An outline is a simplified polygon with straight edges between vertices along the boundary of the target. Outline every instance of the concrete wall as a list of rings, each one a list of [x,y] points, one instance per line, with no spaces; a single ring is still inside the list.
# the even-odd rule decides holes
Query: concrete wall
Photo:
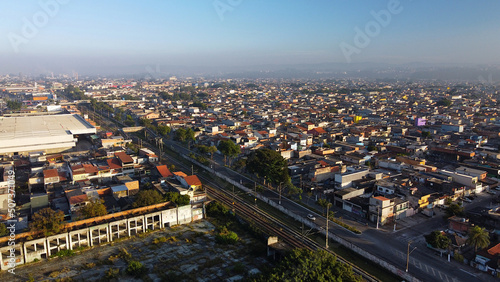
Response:
[[[73,250],[80,247],[95,246],[113,241],[119,238],[130,236],[144,232],[148,229],[154,230],[179,224],[184,224],[204,218],[204,208],[193,208],[189,205],[181,207],[173,208],[166,210],[152,212],[137,216],[133,216],[126,219],[121,219],[89,227],[82,228],[75,230],[43,238],[21,242],[20,238],[37,235],[33,233],[17,234],[16,238],[18,244],[11,246],[5,246],[0,248],[0,270],[7,270],[13,267],[12,262],[16,265],[21,265],[36,260],[47,259],[51,256],[62,250]],[[81,226],[76,222],[68,225]]]

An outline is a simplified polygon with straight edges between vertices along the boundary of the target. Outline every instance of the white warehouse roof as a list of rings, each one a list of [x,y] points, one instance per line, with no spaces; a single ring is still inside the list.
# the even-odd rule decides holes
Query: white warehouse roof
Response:
[[[77,144],[73,135],[84,134],[96,134],[96,128],[86,121],[81,116],[74,114],[64,114],[62,115],[32,116],[18,117],[0,117],[0,154],[5,153],[24,152],[31,151],[73,147]]]

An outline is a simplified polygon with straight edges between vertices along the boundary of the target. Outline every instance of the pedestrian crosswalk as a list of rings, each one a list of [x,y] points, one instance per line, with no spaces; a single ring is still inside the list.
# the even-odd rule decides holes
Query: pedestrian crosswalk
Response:
[[[431,279],[427,280],[430,281],[441,281],[452,282],[459,281],[457,278],[447,275],[441,271],[434,267],[428,265],[416,259],[412,258],[410,258],[409,265],[410,272],[413,267],[418,269],[430,275]],[[402,261],[406,262],[407,257],[406,253],[401,252],[394,250],[393,249],[393,254],[397,257],[402,259]]]

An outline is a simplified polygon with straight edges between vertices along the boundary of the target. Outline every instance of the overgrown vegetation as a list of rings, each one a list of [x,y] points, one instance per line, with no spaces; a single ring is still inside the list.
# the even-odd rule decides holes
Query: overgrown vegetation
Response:
[[[135,208],[141,207],[158,204],[163,202],[165,201],[161,194],[158,191],[154,190],[141,190],[136,194],[136,198],[132,206]]]
[[[147,270],[142,263],[138,261],[133,260],[129,262],[127,267],[126,269],[126,273],[133,276],[137,278],[141,277],[145,274]]]
[[[265,281],[350,281],[357,282],[363,279],[359,276],[355,275],[350,266],[339,262],[335,256],[322,250],[314,251],[302,249],[295,249],[274,267],[271,270],[256,277],[251,280],[256,282]]]
[[[58,234],[63,231],[64,212],[60,211],[56,211],[50,208],[45,208],[35,213],[32,217],[32,221],[29,226],[30,226],[30,231],[41,231],[44,236],[48,236]]]
[[[53,257],[65,257],[74,256],[75,254],[74,250],[64,249],[66,250],[61,250],[56,253],[50,256]]]
[[[219,231],[215,238],[217,242],[217,243],[224,244],[236,244],[239,240],[239,239],[238,235],[234,232],[227,229],[227,227],[223,226]]]
[[[107,210],[103,200],[99,199],[100,200],[94,200],[80,209],[81,213],[84,218],[90,218],[102,216],[107,215]]]
[[[463,216],[464,214],[464,207],[456,203],[451,203],[445,210],[445,211],[447,217],[456,216]]]
[[[0,223],[0,237],[2,237],[8,234],[9,234],[9,232],[4,223]]]
[[[451,240],[445,235],[440,231],[434,230],[436,231],[433,231],[429,234],[424,236],[426,240],[426,242],[434,248],[440,249],[444,249],[448,248],[448,247],[451,242]]]

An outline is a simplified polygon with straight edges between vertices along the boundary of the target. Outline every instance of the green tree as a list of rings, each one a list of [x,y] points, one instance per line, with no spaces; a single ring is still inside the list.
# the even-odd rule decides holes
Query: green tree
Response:
[[[458,204],[456,203],[452,203],[446,208],[445,212],[448,217],[455,216],[453,215],[460,216],[464,215],[464,208]]]
[[[239,237],[238,236],[235,232],[228,230],[226,226],[223,226],[219,233],[217,234],[216,235],[216,241],[221,244],[234,244],[238,242],[239,241]]]
[[[4,223],[0,223],[0,237],[2,237],[8,234],[9,234],[9,230],[6,227]]]
[[[222,140],[217,147],[217,148],[225,157],[225,161],[227,157],[228,158],[233,158],[237,156],[241,153],[241,150],[239,146],[232,141],[230,140]]]
[[[80,211],[84,218],[91,218],[96,217],[103,216],[107,214],[107,210],[103,200],[99,199],[100,200],[94,200],[92,201],[88,204],[83,207]]]
[[[157,204],[158,204],[165,201],[159,192],[155,190],[142,190],[137,193],[133,206],[134,208],[147,206]]]
[[[158,133],[161,135],[165,136],[169,134],[171,130],[172,129],[168,126],[162,125],[158,125],[157,128]]]
[[[87,99],[87,98],[84,93],[84,91],[80,90],[79,87],[76,87],[70,84],[63,90],[63,94],[70,100],[83,100]]]
[[[54,235],[59,233],[63,231],[64,212],[60,211],[56,211],[50,208],[44,208],[39,211],[32,216],[32,221],[30,224],[30,231],[41,231],[46,236]]]
[[[147,271],[147,270],[142,263],[138,261],[133,260],[129,262],[127,267],[126,270],[127,274],[132,275],[137,278],[138,278],[144,275]]]
[[[476,251],[477,253],[477,249],[482,249],[488,247],[490,243],[489,234],[489,232],[483,228],[480,227],[476,225],[469,230],[467,242],[469,245],[474,246],[475,253]]]
[[[135,121],[132,117],[131,115],[127,115],[126,117],[125,124],[130,127],[130,126],[134,126],[135,125]]]
[[[206,207],[206,211],[208,216],[211,217],[222,217],[226,216],[229,212],[229,209],[225,206],[221,204],[222,203],[215,201],[211,201]]]
[[[190,203],[190,199],[189,195],[181,195],[177,192],[167,192],[164,197],[164,198],[166,201],[170,201],[180,206],[188,205]]]
[[[191,128],[180,128],[175,131],[174,139],[178,141],[182,142],[195,141],[194,132]]]
[[[22,105],[22,103],[18,101],[11,100],[7,100],[6,104],[9,109],[13,111],[17,111],[21,109]]]
[[[450,107],[452,105],[452,101],[447,99],[443,99],[437,102],[438,107],[439,106]]]
[[[451,240],[440,231],[434,230],[436,231],[433,231],[429,234],[424,236],[426,240],[426,242],[432,246],[432,247],[440,249],[444,249],[448,248],[448,247],[451,242]]]
[[[426,139],[431,138],[431,133],[428,131],[422,131],[422,135],[421,133],[422,138]]]
[[[332,254],[322,250],[313,251],[306,249],[294,249],[271,270],[267,273],[263,274],[252,280],[257,282],[264,281],[274,282],[289,281],[339,281],[356,282],[363,281],[361,277],[355,274],[350,266],[341,262]]]
[[[139,121],[140,125],[146,127],[150,126],[151,124],[151,120],[145,118],[141,118]]]
[[[290,181],[288,173],[288,165],[287,160],[283,158],[279,152],[274,151],[267,148],[262,148],[251,153],[246,162],[247,168],[251,173],[255,173],[274,184],[284,183],[288,183]]]
[[[203,110],[206,110],[208,108],[206,104],[205,104],[201,102],[197,101],[195,102],[190,106],[195,107],[197,107]]]
[[[213,146],[209,146],[207,151],[211,156],[211,160],[213,160],[213,156],[216,151],[217,153],[218,148],[217,150],[217,147],[212,145]]]

